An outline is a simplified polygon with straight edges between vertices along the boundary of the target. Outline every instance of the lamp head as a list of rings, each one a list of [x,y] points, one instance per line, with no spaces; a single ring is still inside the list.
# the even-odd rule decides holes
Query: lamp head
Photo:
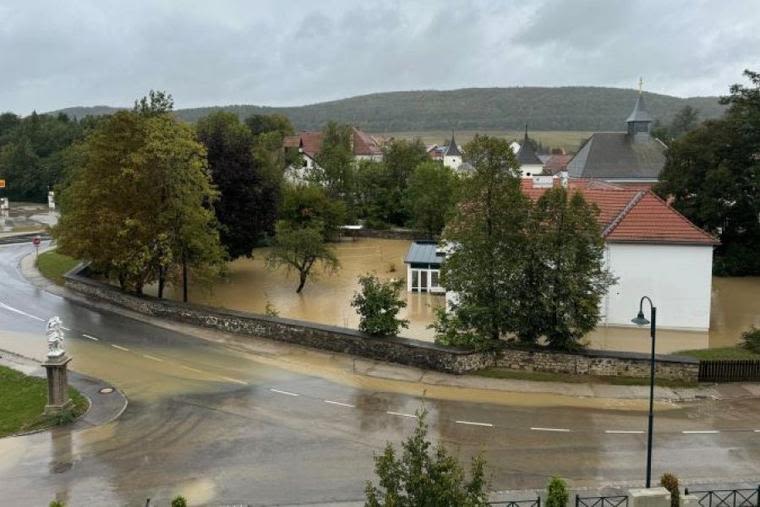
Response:
[[[645,315],[641,309],[638,313],[637,317],[633,319],[632,320],[631,322],[639,326],[643,326],[648,324],[651,322],[643,316]]]

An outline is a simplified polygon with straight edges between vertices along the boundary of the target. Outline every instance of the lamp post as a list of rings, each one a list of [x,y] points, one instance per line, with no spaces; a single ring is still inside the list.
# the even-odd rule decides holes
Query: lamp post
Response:
[[[650,393],[649,404],[648,427],[647,457],[646,472],[646,488],[651,488],[651,482],[652,445],[653,437],[653,406],[654,392],[655,370],[655,353],[656,331],[656,308],[649,297],[645,296],[641,298],[639,311],[636,317],[631,322],[641,327],[650,323],[651,348],[650,369]],[[644,317],[643,308],[644,300],[648,301],[651,311],[649,321]]]

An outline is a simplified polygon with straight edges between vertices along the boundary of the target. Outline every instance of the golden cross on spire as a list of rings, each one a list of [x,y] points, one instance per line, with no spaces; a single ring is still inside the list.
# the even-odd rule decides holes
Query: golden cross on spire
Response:
[[[641,95],[643,92],[643,79],[644,78],[640,77],[639,82],[639,94]]]

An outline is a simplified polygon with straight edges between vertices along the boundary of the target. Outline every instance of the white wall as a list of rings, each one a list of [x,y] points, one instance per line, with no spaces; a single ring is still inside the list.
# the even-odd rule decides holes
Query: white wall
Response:
[[[657,319],[657,328],[689,329],[705,331],[709,328],[710,318],[712,255],[712,246],[689,246],[607,243],[605,254],[609,268],[618,279],[617,283],[610,287],[602,303],[602,322],[611,325],[630,325],[638,310],[640,298],[645,295],[651,298],[658,310]],[[649,311],[645,302],[645,316],[649,317]]]
[[[533,164],[525,164],[520,166],[522,177],[531,177],[537,175],[541,175],[543,172],[543,165]]]
[[[443,159],[444,166],[448,167],[455,170],[459,168],[462,163],[462,158],[459,156],[450,156],[446,155]]]

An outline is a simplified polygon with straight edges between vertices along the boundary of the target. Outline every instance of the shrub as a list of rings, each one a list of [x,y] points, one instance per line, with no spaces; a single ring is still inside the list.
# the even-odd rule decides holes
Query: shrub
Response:
[[[183,496],[179,495],[173,499],[171,503],[171,507],[187,507],[187,502],[186,500]]]
[[[54,500],[49,503],[49,507],[65,507],[65,503],[60,501]]]
[[[547,490],[546,507],[566,507],[569,499],[569,493],[566,481],[556,476],[552,477],[547,485]]]
[[[661,476],[660,485],[669,491],[671,495],[671,507],[680,507],[680,498],[679,483],[678,479],[674,474],[666,473]]]
[[[271,317],[279,317],[279,312],[273,304],[269,301],[266,302],[265,311],[265,315]]]
[[[760,353],[760,329],[753,326],[747,331],[742,334],[742,346],[746,349],[756,353]]]
[[[350,305],[356,308],[360,316],[359,330],[373,336],[392,336],[398,334],[400,328],[408,328],[408,320],[398,319],[397,315],[400,310],[406,306],[406,302],[399,299],[399,291],[404,287],[404,280],[381,281],[374,275],[369,274],[359,277],[359,283],[361,287],[361,292],[355,293]]]

